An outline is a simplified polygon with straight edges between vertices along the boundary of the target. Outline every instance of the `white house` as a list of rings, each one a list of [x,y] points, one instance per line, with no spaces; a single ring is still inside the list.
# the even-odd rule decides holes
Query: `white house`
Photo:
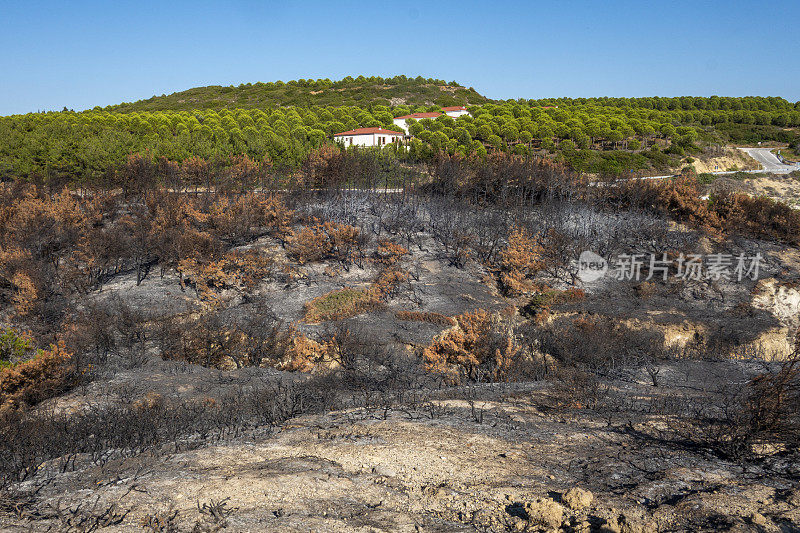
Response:
[[[467,107],[461,106],[455,106],[451,107],[443,107],[442,110],[446,115],[453,118],[457,118],[464,115],[469,115],[469,113],[466,108]]]
[[[454,106],[452,107],[446,107],[442,108],[442,112],[427,112],[415,113],[394,118],[393,123],[403,129],[407,134],[409,133],[407,121],[409,119],[414,119],[418,121],[427,118],[434,119],[444,114],[454,119],[464,115],[470,115],[465,106]]]
[[[394,118],[393,121],[394,125],[401,127],[408,135],[408,128],[407,119],[413,119],[418,121],[423,119],[428,118],[434,119],[443,113],[437,112],[423,112],[421,113],[415,113]]]
[[[392,142],[398,142],[404,137],[402,133],[377,127],[362,128],[334,134],[334,140],[342,142],[346,146],[359,146],[370,147],[377,146],[381,147]]]

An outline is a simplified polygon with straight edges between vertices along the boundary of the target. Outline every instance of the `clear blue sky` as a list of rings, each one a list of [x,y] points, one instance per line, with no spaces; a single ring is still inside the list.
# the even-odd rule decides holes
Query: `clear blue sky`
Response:
[[[415,75],[455,80],[493,98],[580,96],[774,95],[800,101],[800,1],[743,2],[739,1],[567,1],[533,2],[472,1],[451,2],[311,0],[293,2],[115,1],[0,1],[0,115],[66,107],[78,110],[139,99],[199,86],[308,78],[341,78],[348,75]]]

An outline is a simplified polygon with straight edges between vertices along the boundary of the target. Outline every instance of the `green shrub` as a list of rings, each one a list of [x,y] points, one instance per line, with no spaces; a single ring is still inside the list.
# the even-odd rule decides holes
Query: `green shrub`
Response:
[[[713,182],[716,178],[715,174],[709,173],[700,173],[697,177],[697,181],[702,185],[707,185]]]
[[[34,349],[33,341],[29,336],[19,333],[11,327],[0,330],[0,368],[10,367],[20,362],[28,359],[32,356]]]

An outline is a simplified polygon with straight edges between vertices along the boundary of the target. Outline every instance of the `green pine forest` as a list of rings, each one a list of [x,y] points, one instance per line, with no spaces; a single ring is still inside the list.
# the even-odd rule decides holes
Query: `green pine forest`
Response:
[[[441,151],[481,156],[492,151],[554,158],[581,172],[617,175],[634,170],[655,171],[679,165],[683,159],[714,145],[778,141],[797,148],[800,137],[800,102],[793,103],[777,97],[574,98],[493,101],[453,81],[399,76],[388,78],[358,76],[333,82],[326,79],[205,87],[87,111],[42,112],[0,117],[0,178],[65,182],[91,187],[121,167],[128,155],[138,153],[179,162],[199,157],[222,165],[244,155],[277,171],[292,173],[319,147],[330,142],[332,134],[349,129],[380,126],[396,130],[391,118],[415,112],[438,110],[441,106],[466,105],[472,116],[425,119],[411,125],[412,139],[404,151],[385,147],[383,156],[424,163]]]

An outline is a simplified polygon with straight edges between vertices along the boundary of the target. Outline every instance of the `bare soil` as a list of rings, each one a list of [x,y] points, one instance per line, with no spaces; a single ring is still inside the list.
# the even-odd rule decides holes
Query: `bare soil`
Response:
[[[35,503],[24,512],[46,516],[78,506],[104,508],[113,504],[129,513],[122,523],[105,531],[139,531],[147,517],[177,510],[176,524],[180,531],[212,530],[224,522],[226,531],[525,531],[561,529],[571,531],[669,531],[684,530],[795,531],[800,519],[799,465],[774,458],[756,466],[722,460],[701,450],[685,449],[654,437],[662,421],[643,410],[610,416],[599,409],[552,409],[559,396],[551,384],[531,383],[472,386],[428,394],[425,400],[392,410],[354,409],[298,418],[273,430],[257,431],[226,443],[175,454],[127,458],[57,476],[37,492]],[[689,396],[723,382],[740,382],[756,371],[755,366],[732,362],[707,363],[691,362],[664,365],[662,384],[654,388],[640,371],[606,380],[615,397],[623,401]],[[44,531],[48,525],[59,529],[58,517],[30,523],[4,516],[0,520],[3,531]],[[200,511],[204,503],[223,502],[231,514],[219,523]],[[575,487],[592,492],[588,504],[572,508],[564,495]],[[35,488],[38,478],[20,486],[21,490]],[[196,385],[208,378],[192,372]]]

